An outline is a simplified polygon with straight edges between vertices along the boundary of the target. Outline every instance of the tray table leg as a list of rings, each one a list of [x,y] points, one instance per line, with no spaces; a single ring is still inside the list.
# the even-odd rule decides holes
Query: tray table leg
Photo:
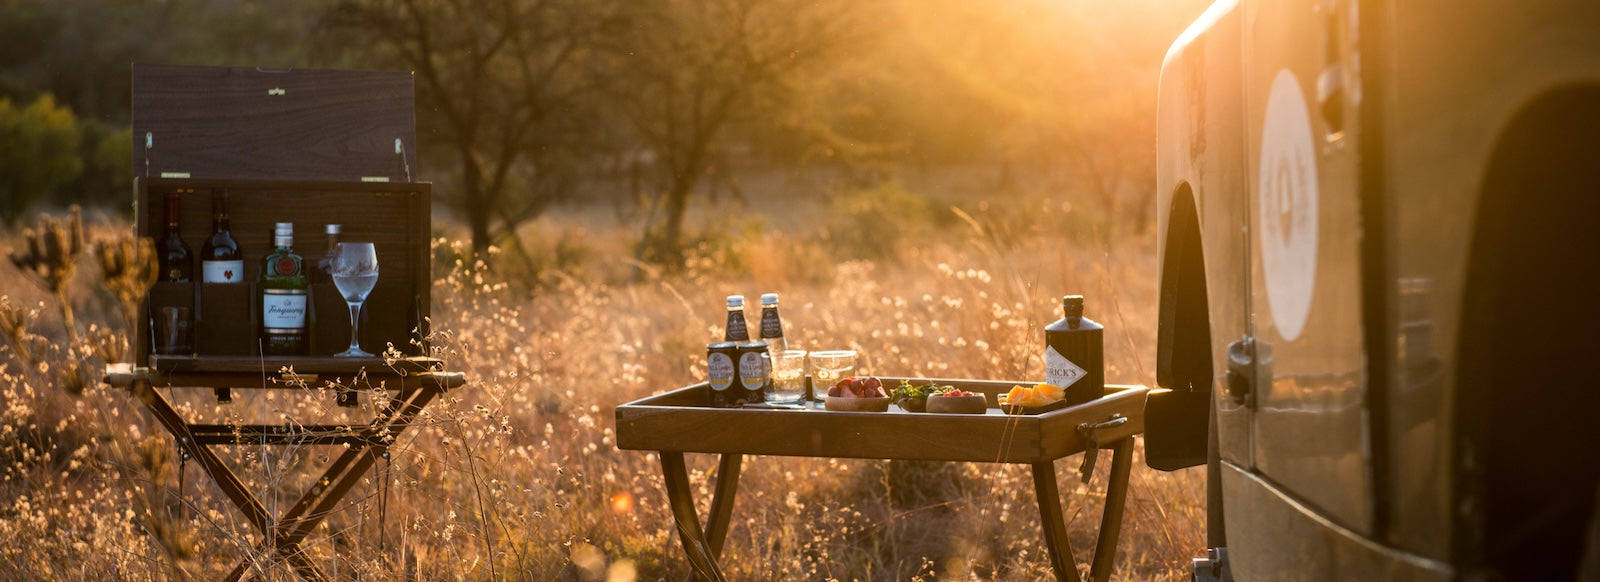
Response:
[[[715,555],[700,526],[689,483],[683,453],[676,451],[659,451],[666,490],[682,544],[696,574],[703,579],[721,582],[727,579],[716,564]]]
[[[742,454],[730,453],[721,455],[715,486],[715,490],[706,525],[706,537],[714,559],[719,559],[728,530],[742,465]]]
[[[1119,441],[1114,447],[1113,458],[1099,534],[1091,568],[1091,579],[1095,582],[1107,582],[1113,568],[1125,504],[1132,460],[1134,439],[1130,436]]]
[[[1055,575],[1057,580],[1067,582],[1081,582],[1072,554],[1072,550],[1067,535],[1053,462],[1048,461],[1031,464],[1037,502],[1040,510],[1041,522]]]

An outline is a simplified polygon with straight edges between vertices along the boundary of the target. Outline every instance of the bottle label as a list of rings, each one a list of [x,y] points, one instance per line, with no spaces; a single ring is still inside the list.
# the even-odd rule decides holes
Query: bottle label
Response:
[[[763,312],[761,320],[760,338],[764,339],[783,338],[783,331],[780,317],[775,310],[768,309]]]
[[[763,352],[746,352],[740,356],[739,367],[740,382],[746,390],[759,390],[767,383],[768,369],[767,359],[762,358]]]
[[[270,330],[302,330],[306,327],[307,295],[305,290],[293,290],[265,289],[263,295],[262,328]]]
[[[238,283],[243,282],[243,260],[223,261],[204,260],[202,264],[202,283]]]
[[[732,385],[734,377],[734,364],[732,358],[724,353],[713,353],[708,355],[708,379],[713,390],[722,391],[727,389]]]
[[[727,326],[725,337],[726,341],[745,341],[749,340],[748,329],[743,317],[730,317]]]
[[[1046,373],[1046,383],[1058,387],[1065,388],[1082,379],[1086,374],[1086,370],[1070,360],[1057,351],[1054,346],[1049,346],[1045,355]]]

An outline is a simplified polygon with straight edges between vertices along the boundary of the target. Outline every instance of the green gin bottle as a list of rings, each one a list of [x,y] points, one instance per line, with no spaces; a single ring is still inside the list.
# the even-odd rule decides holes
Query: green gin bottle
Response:
[[[263,355],[303,355],[307,353],[307,322],[309,281],[304,259],[292,250],[293,234],[293,223],[280,222],[275,224],[274,235],[275,250],[263,257],[256,282],[259,295],[260,337]]]

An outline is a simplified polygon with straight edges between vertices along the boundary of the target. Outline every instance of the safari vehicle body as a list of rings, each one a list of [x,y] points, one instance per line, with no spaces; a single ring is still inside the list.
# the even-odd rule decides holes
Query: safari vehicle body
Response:
[[[1600,4],[1589,0],[1470,2],[1375,0],[1219,0],[1169,50],[1160,78],[1157,181],[1161,301],[1157,383],[1174,391],[1148,400],[1148,463],[1164,470],[1205,463],[1208,469],[1208,538],[1212,559],[1196,561],[1196,578],[1402,580],[1570,580],[1597,551],[1584,532],[1593,526],[1600,451],[1600,375],[1594,374],[1600,294],[1594,270],[1600,239]]]

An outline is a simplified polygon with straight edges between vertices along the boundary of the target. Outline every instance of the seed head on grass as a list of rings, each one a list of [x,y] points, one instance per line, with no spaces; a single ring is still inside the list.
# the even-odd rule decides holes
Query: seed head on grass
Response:
[[[157,279],[158,263],[154,246],[151,239],[129,235],[124,235],[98,241],[95,246],[95,256],[103,274],[105,285],[116,297],[130,330],[134,329],[139,304]]]
[[[58,301],[69,336],[75,344],[78,337],[68,292],[68,286],[76,269],[77,260],[84,250],[81,209],[73,204],[66,219],[62,219],[49,215],[41,214],[37,228],[25,228],[23,232],[25,248],[12,250],[9,258],[18,269],[35,277]]]

